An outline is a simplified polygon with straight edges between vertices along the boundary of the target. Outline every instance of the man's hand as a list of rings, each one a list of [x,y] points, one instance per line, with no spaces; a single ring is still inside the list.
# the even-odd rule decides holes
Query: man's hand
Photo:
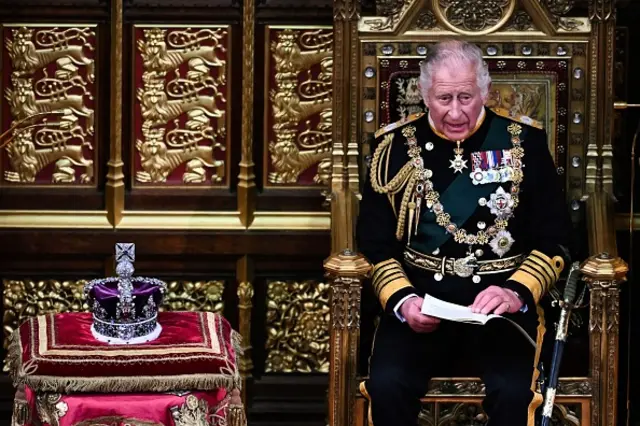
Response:
[[[426,333],[434,331],[440,322],[439,318],[432,317],[421,313],[421,309],[424,299],[420,297],[413,297],[403,302],[400,308],[400,312],[412,330],[419,333]]]
[[[506,312],[511,313],[517,313],[522,307],[523,303],[512,290],[503,288],[498,286],[491,286],[478,294],[472,306],[471,305],[472,312],[486,314],[493,313],[500,315]]]

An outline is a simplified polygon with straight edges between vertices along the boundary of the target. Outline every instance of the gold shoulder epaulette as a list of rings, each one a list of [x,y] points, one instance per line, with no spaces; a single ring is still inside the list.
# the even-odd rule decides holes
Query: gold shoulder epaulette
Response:
[[[540,129],[544,128],[542,121],[535,120],[527,116],[523,115],[515,114],[511,114],[507,109],[499,107],[494,107],[496,108],[491,108],[492,111],[501,116],[518,122],[524,124]]]
[[[417,114],[412,114],[404,118],[379,129],[375,134],[375,138],[377,138],[384,134],[389,132],[417,119],[423,116],[426,113],[415,113]]]

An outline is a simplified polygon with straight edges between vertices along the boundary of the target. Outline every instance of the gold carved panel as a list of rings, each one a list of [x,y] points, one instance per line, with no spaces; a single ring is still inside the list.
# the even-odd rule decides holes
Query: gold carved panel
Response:
[[[265,129],[264,182],[267,187],[297,187],[327,185],[330,174],[332,131],[332,115],[333,35],[331,27],[288,27],[268,26],[266,30],[265,93]]]
[[[421,426],[482,426],[490,424],[488,417],[484,412],[480,401],[466,401],[464,402],[436,402],[424,404],[420,413],[418,423]],[[584,413],[585,409],[584,405],[580,403],[566,403],[562,402],[554,405],[551,424],[563,426],[577,426],[588,424],[588,413]],[[584,404],[589,407],[588,401]]]
[[[267,353],[266,372],[280,372],[284,373],[297,372],[307,373],[328,372],[329,364],[329,347],[330,343],[329,334],[330,315],[329,298],[329,284],[310,281],[301,282],[289,281],[268,281],[267,286],[267,336],[266,349]]]
[[[224,306],[223,294],[225,286],[225,282],[220,280],[213,280],[209,281],[171,281],[167,282],[167,290],[161,311],[205,311],[222,313]]]
[[[133,74],[134,104],[132,145],[133,173],[133,187],[226,187],[229,183],[229,122],[231,77],[229,73],[230,41],[230,28],[226,26],[164,27],[136,25],[134,29],[134,70]]]
[[[1,185],[27,184],[32,185],[54,185],[95,186],[98,160],[97,86],[96,58],[97,40],[96,25],[37,25],[7,24],[2,27],[3,48],[2,53],[2,92],[0,134],[19,121],[30,118],[20,129],[12,132],[11,141],[0,153]]]
[[[33,316],[50,313],[89,311],[89,306],[85,303],[83,291],[87,280],[75,280],[61,281],[52,279],[39,281],[27,280],[3,280],[3,304],[4,314],[3,318],[4,346],[6,350],[8,343],[8,338],[15,329],[26,319]]]

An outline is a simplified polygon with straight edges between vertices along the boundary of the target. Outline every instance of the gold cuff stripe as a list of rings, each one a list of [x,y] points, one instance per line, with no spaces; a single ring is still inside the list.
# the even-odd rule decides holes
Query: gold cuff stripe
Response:
[[[386,284],[380,291],[378,296],[381,303],[384,309],[386,309],[386,304],[390,297],[398,291],[404,288],[408,288],[413,287],[405,277],[398,279],[394,280]]]
[[[522,264],[527,266],[533,270],[537,271],[543,279],[545,283],[545,287],[548,287],[550,283],[555,282],[554,273],[548,271],[548,265],[541,264],[541,262],[529,256]]]
[[[547,280],[545,276],[537,270],[536,269],[532,269],[529,265],[523,264],[518,268],[529,274],[536,279],[541,287],[543,292],[544,292],[547,286]]]
[[[405,278],[406,278],[406,275],[401,271],[396,271],[382,277],[374,282],[374,288],[377,294],[379,290],[390,282],[396,279]]]
[[[379,269],[375,271],[372,277],[373,281],[375,281],[379,280],[382,276],[386,275],[395,271],[402,271],[401,267],[399,265],[395,265],[391,264],[393,265],[386,265]]]
[[[545,257],[547,256],[541,257],[538,253],[532,252],[528,258],[543,266],[548,273],[549,273],[551,278],[554,282],[558,280],[558,273],[552,265],[552,260]]]
[[[385,309],[388,300],[394,293],[403,288],[412,287],[401,264],[395,259],[389,259],[375,265],[372,280],[374,291]]]
[[[538,303],[543,293],[542,289],[544,288],[538,279],[523,269],[518,269],[510,278],[510,279],[518,282],[527,287],[532,294],[535,303]]]
[[[551,259],[543,253],[534,249],[531,253],[532,256],[535,256],[545,261],[555,272],[558,279],[560,275],[564,268],[565,264],[564,259],[560,256],[555,256]]]

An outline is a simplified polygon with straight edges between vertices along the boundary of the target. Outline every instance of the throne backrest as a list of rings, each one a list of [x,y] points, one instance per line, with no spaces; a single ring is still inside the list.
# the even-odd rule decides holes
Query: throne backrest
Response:
[[[492,82],[486,106],[502,113],[514,116],[525,116],[537,121],[544,127],[548,136],[548,147],[561,175],[566,175],[570,137],[574,139],[574,145],[584,139],[580,128],[576,129],[584,119],[583,110],[577,109],[572,113],[570,58],[564,56],[556,58],[540,57],[548,54],[548,46],[541,45],[521,48],[527,52],[536,48],[541,56],[530,57],[484,56],[490,71]],[[426,111],[418,83],[420,75],[420,64],[424,57],[415,55],[415,49],[412,55],[376,55],[377,67],[364,70],[365,80],[375,80],[375,87],[365,88],[365,103],[368,93],[371,98],[375,97],[376,109],[365,107],[363,114],[366,127],[373,128],[367,124],[375,122],[378,129],[414,113]],[[495,49],[510,51],[516,48],[512,44],[494,45],[488,51],[493,53]],[[392,47],[395,51],[394,43],[386,43],[379,48],[387,53]],[[585,97],[578,88],[573,93],[573,100]],[[423,53],[431,45],[424,43],[416,47]],[[578,172],[573,178],[573,186],[577,185]],[[364,138],[371,142],[372,134],[367,134]],[[369,147],[365,146],[362,153],[369,154]],[[487,51],[485,43],[477,43]],[[569,179],[564,179],[565,189]]]

